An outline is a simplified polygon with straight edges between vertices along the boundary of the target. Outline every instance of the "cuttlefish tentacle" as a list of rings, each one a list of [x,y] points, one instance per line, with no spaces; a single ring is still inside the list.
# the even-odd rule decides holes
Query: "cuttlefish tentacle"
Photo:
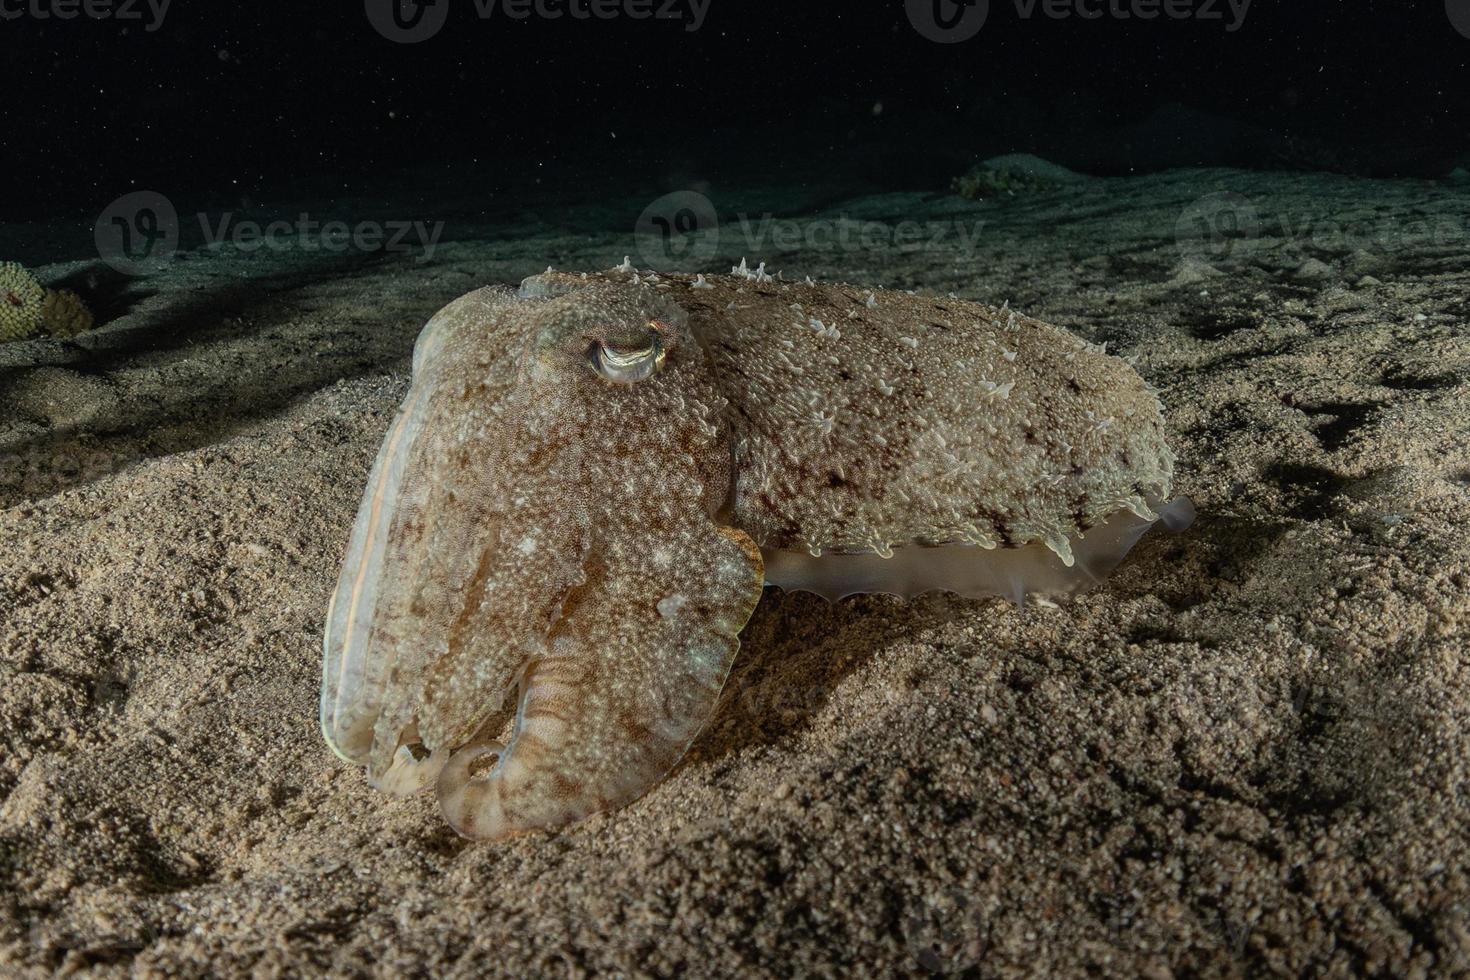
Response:
[[[523,679],[513,733],[507,745],[485,742],[468,746],[450,757],[437,779],[442,812],[463,836],[488,839],[571,822],[597,811],[619,807],[639,797],[675,765],[713,712],[738,646],[738,634],[759,599],[764,574],[757,546],[741,532],[717,526],[702,515],[690,515],[692,521],[679,536],[679,561],[654,569],[646,556],[609,554],[599,574],[552,631],[549,655],[531,660]],[[494,766],[475,771],[493,755]],[[613,552],[635,545],[630,537]]]
[[[585,527],[576,507],[546,496],[513,513],[498,513],[484,506],[485,497],[451,479],[436,489],[445,499],[439,503],[433,532],[418,541],[419,582],[407,590],[401,605],[387,606],[384,611],[399,619],[385,622],[376,636],[379,654],[393,650],[397,684],[383,700],[368,769],[372,784],[389,792],[410,793],[431,789],[451,750],[504,721],[512,686],[528,656],[544,648],[547,630],[557,620],[564,598],[582,584],[581,556],[586,552]],[[477,547],[464,547],[467,534],[477,538]]]

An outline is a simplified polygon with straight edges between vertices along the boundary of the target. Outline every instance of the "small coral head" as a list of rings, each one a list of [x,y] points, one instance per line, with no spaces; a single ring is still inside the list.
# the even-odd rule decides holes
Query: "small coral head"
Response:
[[[0,341],[25,339],[34,335],[41,328],[45,289],[30,273],[17,263],[0,263],[0,296],[4,301],[0,303]]]

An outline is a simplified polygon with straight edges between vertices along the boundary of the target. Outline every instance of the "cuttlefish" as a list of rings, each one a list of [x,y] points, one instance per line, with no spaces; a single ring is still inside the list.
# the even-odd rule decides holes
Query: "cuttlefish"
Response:
[[[389,794],[435,791],[445,817],[462,836],[487,840],[565,824],[636,800],[673,768],[715,709],[746,623],[767,585],[837,598],[861,591],[911,596],[937,589],[973,596],[1064,596],[1099,582],[1156,521],[1182,528],[1192,515],[1187,499],[1169,500],[1173,467],[1157,396],[1126,362],[1064,331],[1003,308],[879,289],[779,280],[743,264],[728,276],[641,274],[627,264],[600,274],[539,274],[515,290],[487,287],[456,300],[432,318],[415,344],[412,385],[372,469],[327,621],[320,723],[331,748]]]

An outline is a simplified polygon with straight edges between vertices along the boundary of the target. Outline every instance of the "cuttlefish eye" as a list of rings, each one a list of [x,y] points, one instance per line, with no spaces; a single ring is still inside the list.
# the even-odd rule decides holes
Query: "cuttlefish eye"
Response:
[[[594,368],[604,379],[617,384],[630,385],[644,381],[662,368],[665,362],[666,352],[660,332],[654,324],[650,324],[650,330],[646,342],[631,349],[624,348],[607,341],[595,341],[589,351],[589,357]]]

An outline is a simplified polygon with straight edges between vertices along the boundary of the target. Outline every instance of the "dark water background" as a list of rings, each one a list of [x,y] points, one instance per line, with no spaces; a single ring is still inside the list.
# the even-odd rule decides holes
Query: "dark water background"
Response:
[[[935,0],[704,0],[702,19],[687,0],[670,6],[679,19],[637,18],[639,0],[610,5],[611,18],[508,16],[504,5],[483,20],[473,0],[442,0],[445,26],[422,43],[397,43],[375,29],[363,0],[328,3],[174,1],[160,20],[142,1],[117,0],[106,18],[57,16],[83,0],[0,0],[0,158],[5,166],[0,221],[91,213],[130,190],[145,188],[222,207],[275,198],[339,198],[392,186],[423,198],[552,186],[588,193],[636,184],[667,190],[719,181],[802,182],[838,176],[882,187],[941,188],[976,159],[1003,152],[1031,151],[1088,173],[1118,174],[1187,166],[1226,166],[1437,178],[1470,161],[1470,1],[1255,0],[1241,19],[1225,0],[1087,0],[1063,19],[1021,0],[991,0],[983,27],[968,41],[938,44],[923,27]],[[542,0],[553,11],[592,0]],[[941,0],[939,19],[968,11]]]

